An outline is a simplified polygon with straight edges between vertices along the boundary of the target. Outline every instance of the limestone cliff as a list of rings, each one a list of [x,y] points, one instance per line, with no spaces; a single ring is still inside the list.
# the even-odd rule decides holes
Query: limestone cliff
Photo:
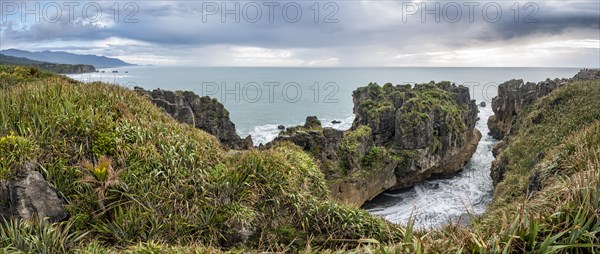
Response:
[[[416,85],[413,89],[411,86],[395,86],[388,84],[382,87],[372,83],[353,92],[355,120],[351,129],[345,132],[308,123],[312,118],[308,118],[305,126],[293,127],[280,134],[273,143],[289,141],[301,147],[315,156],[328,180],[331,194],[335,199],[344,203],[360,205],[386,190],[410,187],[417,183],[433,176],[451,174],[461,170],[474,153],[481,134],[474,128],[478,111],[476,104],[470,99],[468,88],[453,85],[447,82]]]
[[[241,139],[236,132],[235,125],[229,118],[229,112],[216,99],[212,99],[206,96],[201,97],[190,91],[173,91],[157,89],[152,91],[147,91],[139,87],[135,87],[135,91],[142,95],[148,96],[153,103],[180,122],[190,124],[215,136],[220,140],[222,144],[232,149],[249,149],[253,147],[251,136]]]
[[[488,125],[494,137],[502,140],[496,144],[493,150],[493,154],[496,159],[492,162],[491,177],[495,186],[504,180],[506,172],[510,170],[511,161],[510,156],[503,155],[504,150],[514,145],[514,137],[520,134],[519,128],[528,128],[541,124],[549,119],[551,115],[561,115],[554,111],[568,102],[576,105],[575,99],[569,98],[564,98],[556,95],[560,92],[557,88],[563,86],[568,86],[579,81],[594,80],[600,80],[600,70],[596,69],[581,69],[573,78],[549,80],[537,83],[529,83],[523,84],[522,80],[514,80],[508,81],[500,85],[498,96],[493,98],[492,106],[495,114],[488,119]],[[535,165],[545,157],[544,151],[538,151],[532,158],[529,163]],[[566,123],[560,124],[558,120],[551,125],[561,125],[565,127]],[[582,103],[578,108],[585,108],[589,103]],[[528,136],[522,133],[520,139],[524,139]],[[512,156],[513,161],[519,160],[516,156]],[[557,98],[549,99],[553,93]],[[569,119],[574,116],[564,116],[565,119]],[[579,118],[578,120],[582,125],[584,124]],[[591,115],[591,113],[584,114],[580,115]],[[547,98],[544,102],[541,98]]]
[[[552,80],[548,79],[544,81],[536,83],[529,82],[525,83],[521,80],[510,80],[499,85],[498,90],[498,95],[492,99],[492,109],[495,114],[488,119],[488,126],[490,130],[490,135],[497,139],[502,139],[509,131],[513,123],[514,118],[526,107],[534,102],[539,98],[548,94],[557,88],[571,83],[575,81],[600,79],[600,70],[587,69],[583,69],[572,78],[568,79],[556,79]]]

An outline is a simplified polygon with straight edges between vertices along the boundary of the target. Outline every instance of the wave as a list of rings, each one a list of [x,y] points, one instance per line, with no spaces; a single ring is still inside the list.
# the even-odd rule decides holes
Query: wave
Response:
[[[394,223],[403,224],[407,223],[409,219],[413,219],[416,227],[429,228],[441,226],[449,222],[454,222],[466,213],[477,214],[483,213],[491,200],[492,182],[489,172],[493,158],[491,151],[496,141],[488,135],[487,118],[493,114],[491,108],[481,108],[479,115],[480,119],[475,127],[482,132],[483,136],[479,143],[476,151],[470,161],[460,173],[451,178],[425,181],[409,189],[392,193],[384,193],[365,205],[365,209],[374,215],[380,216]]]
[[[255,145],[265,144],[274,140],[278,135],[281,130],[277,129],[280,124],[274,124],[267,124],[259,125],[254,127],[250,130],[241,130],[240,133],[242,137],[249,135],[251,135]],[[340,119],[326,118],[320,119],[323,127],[330,127],[336,129],[343,130],[347,130],[351,127],[354,120],[354,115],[343,118],[345,119]],[[287,127],[290,127],[305,124],[296,122],[297,123],[285,124],[281,124]],[[334,120],[340,121],[340,124],[334,124],[330,122]]]

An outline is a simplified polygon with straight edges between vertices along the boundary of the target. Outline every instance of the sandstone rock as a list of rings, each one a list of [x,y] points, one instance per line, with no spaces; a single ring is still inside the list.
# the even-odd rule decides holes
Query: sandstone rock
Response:
[[[64,208],[63,200],[59,198],[54,189],[52,189],[39,172],[35,171],[33,164],[26,164],[21,171],[19,169],[13,179],[5,180],[0,181],[0,217],[7,219],[11,218],[28,220],[35,219],[41,220],[46,219],[51,222],[56,222],[65,219],[68,215]]]
[[[486,107],[486,103],[487,102],[483,101],[478,105],[481,107]]]
[[[206,96],[201,97],[189,91],[171,91],[158,89],[151,91],[147,91],[139,87],[134,87],[135,91],[142,95],[148,96],[153,103],[161,108],[179,122],[190,124],[215,136],[226,146],[232,149],[249,149],[254,146],[250,135],[243,139],[237,135],[234,123],[229,119],[229,113],[222,104],[217,101]]]
[[[501,141],[497,142],[495,146],[493,147],[492,152],[493,156],[496,157],[500,154],[501,150],[503,150],[505,146],[506,145],[504,140],[499,140]]]
[[[458,217],[457,222],[457,224],[463,226],[463,227],[467,227],[469,225],[470,221],[470,214],[468,213],[463,213]]]

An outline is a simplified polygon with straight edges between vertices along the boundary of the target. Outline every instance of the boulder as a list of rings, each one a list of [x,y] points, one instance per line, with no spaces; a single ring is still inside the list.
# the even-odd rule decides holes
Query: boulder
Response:
[[[286,127],[283,125],[279,125],[276,127],[280,130],[284,130]]]
[[[0,217],[7,219],[18,219],[31,220],[33,219],[42,220],[46,219],[51,222],[63,221],[68,215],[65,209],[63,200],[59,198],[56,192],[42,176],[39,172],[34,170],[34,163],[24,165],[23,169],[17,170],[13,178],[0,181]]]
[[[486,107],[486,103],[487,102],[483,101],[478,105],[483,108],[484,107]]]

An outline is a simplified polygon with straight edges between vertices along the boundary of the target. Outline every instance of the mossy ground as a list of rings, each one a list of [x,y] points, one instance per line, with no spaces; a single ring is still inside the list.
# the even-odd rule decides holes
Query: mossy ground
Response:
[[[266,251],[301,252],[305,253],[347,251],[385,253],[480,252],[598,252],[600,188],[600,148],[597,98],[600,98],[600,82],[577,83],[560,89],[532,106],[504,155],[513,158],[505,178],[518,180],[501,182],[490,212],[467,227],[452,225],[428,231],[392,225],[361,210],[329,202],[324,177],[310,156],[286,142],[268,150],[228,153],[214,137],[191,126],[176,122],[135,92],[113,85],[101,83],[83,84],[44,72],[25,73],[3,65],[0,69],[0,148],[3,152],[0,170],[6,179],[24,162],[33,162],[66,202],[71,217],[64,223],[9,222],[0,226],[0,252],[13,253],[196,253]],[[95,166],[103,156],[110,157],[115,170],[122,171],[116,179],[122,183],[106,190],[105,209],[100,208],[97,188],[83,179],[89,174],[83,166],[87,160]],[[545,186],[529,199],[525,199],[524,184],[536,171],[543,177]],[[369,151],[366,163],[375,163],[379,151]],[[540,150],[546,156],[536,164],[531,161]],[[542,112],[545,116],[535,124],[526,122]]]

